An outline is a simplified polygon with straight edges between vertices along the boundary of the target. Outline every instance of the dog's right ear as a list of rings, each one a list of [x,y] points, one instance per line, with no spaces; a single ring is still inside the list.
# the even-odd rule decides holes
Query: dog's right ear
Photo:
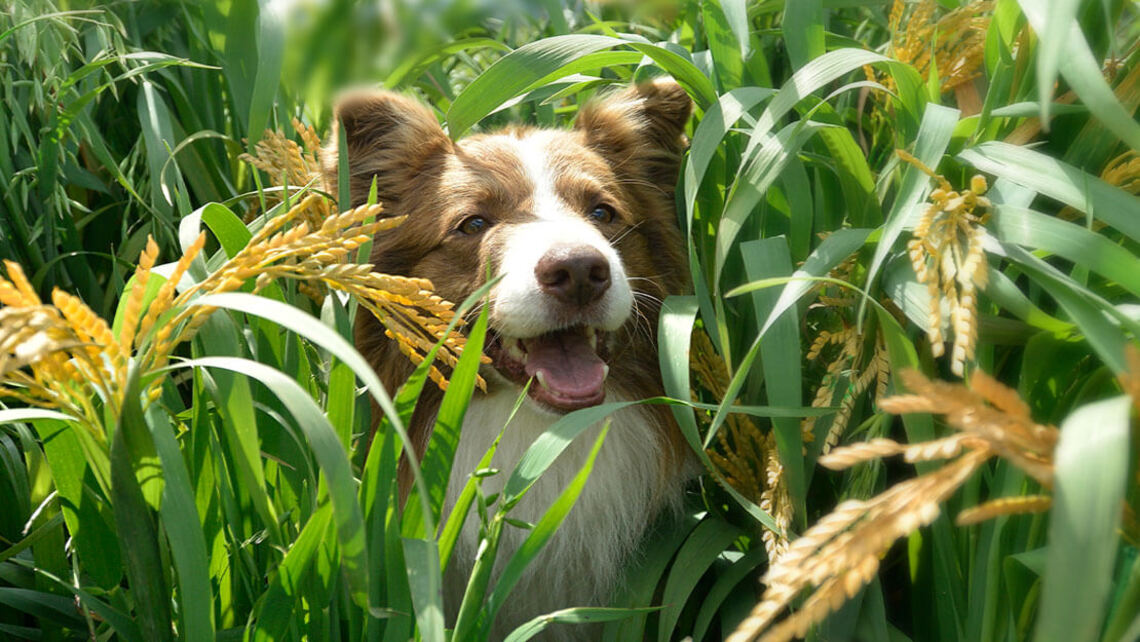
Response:
[[[338,159],[341,152],[347,153],[350,184],[350,198],[352,207],[365,203],[375,176],[379,201],[385,204],[399,202],[414,186],[414,178],[423,173],[426,166],[451,148],[452,144],[431,111],[418,101],[392,92],[359,90],[342,95],[334,109],[334,119],[328,141],[322,150],[321,161],[326,190],[335,196],[338,191]],[[345,150],[338,149],[339,128],[342,124],[346,134]]]

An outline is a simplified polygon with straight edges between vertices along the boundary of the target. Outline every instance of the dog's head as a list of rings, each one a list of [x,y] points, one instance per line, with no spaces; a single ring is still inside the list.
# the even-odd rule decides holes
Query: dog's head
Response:
[[[663,297],[685,290],[688,276],[683,243],[677,228],[673,199],[691,101],[676,83],[659,81],[635,86],[583,107],[572,131],[513,128],[451,142],[429,110],[414,100],[388,92],[348,94],[336,106],[336,119],[345,128],[352,204],[363,204],[374,180],[387,216],[408,215],[407,223],[377,238],[371,260],[381,272],[430,278],[440,296],[460,302],[483,283],[488,272],[501,277],[491,292],[489,337],[486,348],[497,374],[488,383],[522,383],[534,376],[530,397],[544,406],[561,412],[600,403],[610,388],[627,386],[626,394],[657,394],[655,337],[658,308]],[[391,386],[399,382],[400,373],[391,372],[394,352],[373,319],[363,317],[357,325],[357,344]],[[322,155],[327,186],[337,185],[336,135]]]

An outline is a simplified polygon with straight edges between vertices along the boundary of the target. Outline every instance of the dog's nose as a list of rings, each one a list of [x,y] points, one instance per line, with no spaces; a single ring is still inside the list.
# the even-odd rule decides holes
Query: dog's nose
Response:
[[[610,286],[611,280],[609,261],[599,250],[589,246],[562,246],[551,249],[535,266],[535,276],[543,291],[566,303],[583,307],[600,298]]]

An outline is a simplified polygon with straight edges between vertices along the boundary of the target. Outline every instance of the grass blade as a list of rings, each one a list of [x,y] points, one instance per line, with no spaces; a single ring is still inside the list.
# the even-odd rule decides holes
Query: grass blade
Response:
[[[285,17],[286,5],[272,2],[258,2],[256,52],[257,67],[250,97],[247,138],[249,151],[253,151],[268,123],[274,107],[274,99],[280,82],[285,43]]]
[[[648,613],[659,610],[655,607],[651,608],[633,608],[621,609],[597,607],[578,607],[558,611],[537,617],[518,627],[505,638],[504,642],[524,642],[539,634],[553,623],[566,623],[581,624],[606,622],[623,619],[634,615]]]
[[[310,517],[277,568],[268,588],[259,601],[258,610],[253,629],[253,639],[258,642],[282,639],[293,619],[295,605],[314,558],[327,533],[332,516],[332,507],[326,504]]]
[[[502,57],[484,71],[456,98],[447,114],[448,129],[452,138],[457,139],[471,127],[501,104],[532,87],[537,82],[578,58],[623,43],[620,39],[600,35],[582,34],[572,34],[545,39],[525,45]]]
[[[825,52],[824,40],[823,7],[822,0],[785,0],[783,23],[783,33],[793,69],[799,69]]]
[[[1061,43],[1071,36],[1070,28],[1074,23],[1081,0],[1050,0],[1048,11],[1041,12],[1034,0],[1029,0],[1021,3],[1026,15],[1033,16],[1030,21],[1038,36],[1038,42],[1050,44],[1037,47],[1037,82],[1039,91],[1040,111],[1040,118],[1043,123],[1049,123],[1054,88],[1060,59],[1065,48],[1051,45],[1054,43]]]
[[[141,463],[135,458],[137,453],[148,450],[142,442],[150,442],[150,436],[141,411],[137,375],[132,377],[125,396],[121,416],[111,447],[112,506],[126,564],[127,574],[141,629],[148,640],[162,641],[172,639],[172,625],[170,609],[170,591],[166,586],[158,533],[151,509],[136,476],[136,467]]]
[[[1101,235],[1082,227],[1032,210],[999,205],[996,209],[995,230],[999,239],[1004,242],[1015,243],[1031,249],[1056,254],[1078,265],[1085,267],[1117,283],[1134,294],[1140,297],[1140,258]]]
[[[768,340],[761,343],[761,364],[763,369],[767,402],[773,405],[798,407],[802,404],[802,376],[799,327],[799,320],[794,307],[790,307],[771,324]],[[806,486],[803,455],[803,443],[800,420],[793,417],[772,418],[780,461],[785,471],[790,496],[801,527],[806,525]],[[788,245],[782,237],[741,243],[747,277],[752,280],[790,275],[793,271]],[[753,293],[752,300],[757,319],[769,319],[777,302],[778,293],[773,290],[759,290]]]
[[[685,605],[687,596],[691,595],[701,577],[728,546],[738,537],[742,535],[740,529],[718,518],[710,517],[702,521],[692,532],[677,554],[672,570],[667,579],[662,597],[663,609],[660,614],[657,642],[668,642],[676,637],[675,627]]]
[[[1130,397],[1122,396],[1079,407],[1063,422],[1061,436],[1055,453],[1056,469],[1054,503],[1051,511],[1048,556],[1042,591],[1040,616],[1035,637],[1038,642],[1059,641],[1078,642],[1098,639],[1113,578],[1112,571],[1118,548],[1117,537],[1128,469],[1129,449]]]
[[[1054,47],[1059,49],[1059,54],[1050,54],[1047,64],[1054,55],[1059,56],[1059,69],[1061,74],[1094,115],[1110,130],[1133,149],[1140,149],[1140,126],[1118,100],[1102,74],[1100,63],[1096,59],[1078,23],[1066,14],[1075,0],[1064,0],[1058,5],[1056,0],[1018,0],[1026,16],[1040,38],[1059,32],[1064,36],[1050,42],[1039,50]],[[1052,87],[1052,82],[1047,79],[1039,79],[1043,87]],[[1054,26],[1055,21],[1061,24]]]
[[[982,171],[997,175],[1064,203],[1112,226],[1136,241],[1140,241],[1140,200],[1121,189],[1061,161],[1033,150],[995,141],[991,141],[962,151],[958,157]]]
[[[234,357],[203,357],[181,363],[173,368],[216,368],[240,374],[258,381],[270,389],[289,411],[307,438],[321,470],[326,477],[332,502],[341,561],[349,584],[353,601],[362,608],[367,608],[368,600],[367,558],[362,515],[356,496],[355,483],[347,457],[334,430],[323,413],[306,392],[294,379],[268,366],[246,359]]]
[[[555,533],[580,496],[593,468],[594,463],[608,432],[610,425],[608,419],[600,431],[583,465],[556,500],[544,513],[523,542],[507,562],[500,574],[486,605],[487,621],[493,621],[500,608],[509,598],[510,593],[524,572],[541,552],[543,548]]]
[[[442,602],[442,590],[441,571],[438,546],[435,541],[413,538],[404,538],[403,543],[404,553],[412,601],[418,626],[418,638],[430,642],[445,642]]]

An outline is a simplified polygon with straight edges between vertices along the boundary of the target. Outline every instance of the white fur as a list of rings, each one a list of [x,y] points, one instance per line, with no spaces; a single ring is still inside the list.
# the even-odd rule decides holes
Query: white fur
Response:
[[[584,213],[575,213],[555,191],[553,178],[544,152],[547,143],[542,132],[515,141],[515,152],[522,163],[533,186],[532,201],[536,221],[513,226],[503,248],[499,270],[502,277],[492,294],[491,324],[502,334],[517,338],[530,338],[560,328],[562,324],[555,306],[550,305],[549,296],[540,288],[535,275],[535,266],[555,246],[587,246],[598,250],[610,264],[611,285],[600,299],[583,312],[577,323],[612,331],[620,327],[632,312],[633,295],[620,256],[595,226],[583,218]]]
[[[566,607],[604,604],[620,581],[622,568],[654,516],[680,498],[680,474],[661,479],[665,445],[641,409],[632,406],[615,413],[605,442],[580,498],[538,559],[532,563],[498,616],[491,639],[500,639],[515,627],[536,616]],[[466,415],[451,475],[445,511],[449,514],[469,476],[501,430],[519,392],[512,385],[473,399]],[[534,524],[579,472],[600,430],[600,423],[580,434],[540,478],[509,516]],[[534,440],[560,418],[527,401],[522,405],[499,445],[491,465],[502,472],[481,482],[484,494],[498,493],[520,458]],[[446,585],[447,608],[454,617],[479,545],[479,518],[472,509],[451,560]],[[530,532],[508,525],[502,539],[496,565],[497,572]],[[580,639],[585,629],[565,626],[550,639]]]
[[[490,638],[500,639],[529,619],[564,607],[605,604],[621,581],[622,570],[654,516],[677,505],[684,475],[661,468],[667,445],[654,422],[640,408],[630,407],[616,413],[591,475],[577,503],[538,558],[528,568],[497,616]],[[572,323],[613,331],[619,328],[631,314],[633,297],[620,256],[596,227],[558,196],[547,158],[550,135],[540,132],[515,140],[515,150],[531,182],[534,221],[513,226],[500,250],[499,273],[503,276],[494,289],[490,320],[494,330],[507,337],[528,338],[565,327],[567,312],[551,302],[535,277],[535,266],[553,247],[567,245],[592,246],[610,262],[611,284],[602,298],[573,315]],[[500,380],[487,396],[476,395],[468,409],[454,461],[444,513],[449,515],[466,481],[502,429],[521,389]],[[510,517],[535,524],[582,467],[602,426],[588,428],[564,451],[511,513]],[[485,495],[499,493],[516,464],[538,436],[561,417],[527,399],[505,432],[491,465],[502,472],[481,482]],[[450,562],[445,585],[445,607],[454,619],[480,545],[478,515],[471,511]],[[496,561],[496,575],[530,532],[524,529],[506,526]],[[542,639],[590,639],[589,628],[565,626],[550,630]],[[610,393],[606,401],[618,401]]]

